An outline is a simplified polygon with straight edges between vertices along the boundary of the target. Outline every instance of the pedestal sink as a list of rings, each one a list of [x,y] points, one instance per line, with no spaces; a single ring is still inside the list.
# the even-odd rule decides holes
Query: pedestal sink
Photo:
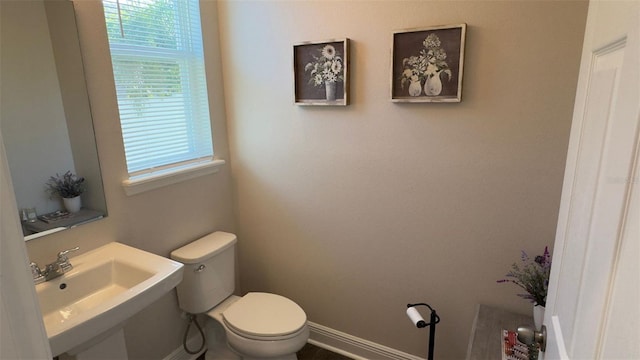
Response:
[[[60,277],[35,286],[52,352],[54,356],[66,353],[73,355],[80,354],[103,341],[122,329],[125,321],[133,315],[161,297],[182,281],[183,265],[169,259],[119,243],[113,242],[89,252],[70,258],[74,268]]]

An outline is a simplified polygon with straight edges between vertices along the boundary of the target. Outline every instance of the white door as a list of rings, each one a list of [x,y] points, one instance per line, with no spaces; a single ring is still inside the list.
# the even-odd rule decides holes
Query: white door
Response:
[[[544,322],[548,332],[545,359],[640,359],[640,268],[638,264],[640,256],[640,236],[638,230],[640,219],[640,164],[639,160],[640,98],[640,1],[594,1],[590,3],[561,202],[547,305]]]

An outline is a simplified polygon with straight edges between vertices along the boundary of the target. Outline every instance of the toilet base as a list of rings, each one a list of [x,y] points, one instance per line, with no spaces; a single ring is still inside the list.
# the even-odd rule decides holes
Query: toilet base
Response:
[[[232,355],[235,357],[228,357],[228,355],[223,355],[219,354],[215,355],[208,350],[205,356],[205,360],[298,360],[296,354],[291,354],[287,356],[283,357],[273,358],[256,358],[242,357],[236,354]]]
[[[290,354],[289,356],[276,358],[263,359],[243,357],[239,357],[239,355],[235,354],[235,356],[237,356],[232,358],[219,355],[219,356],[209,355],[211,354],[208,350],[205,356],[205,360],[241,360],[239,359],[246,360],[298,360],[297,356],[294,354]]]
[[[242,356],[231,349],[228,345],[224,329],[215,321],[212,319],[207,318],[204,329],[206,337],[207,350],[205,356],[205,360],[242,360]]]
[[[266,358],[262,358],[242,356],[242,355],[232,349],[228,344],[225,330],[218,322],[213,319],[207,319],[205,326],[207,349],[205,356],[205,360],[297,360],[296,354],[294,353],[278,357]]]

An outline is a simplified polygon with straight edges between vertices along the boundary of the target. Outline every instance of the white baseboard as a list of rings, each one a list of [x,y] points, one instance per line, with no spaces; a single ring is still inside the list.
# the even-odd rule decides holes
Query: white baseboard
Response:
[[[314,345],[352,358],[358,360],[374,359],[379,360],[424,360],[423,358],[410,354],[382,345],[335,330],[312,322],[308,322],[310,330],[310,337],[308,342]]]
[[[201,351],[196,354],[190,354],[185,351],[182,344],[176,349],[162,360],[194,360],[203,353],[207,350],[206,345]],[[187,344],[188,348],[194,350],[201,346],[202,340],[200,334],[198,334],[193,336],[187,340]]]

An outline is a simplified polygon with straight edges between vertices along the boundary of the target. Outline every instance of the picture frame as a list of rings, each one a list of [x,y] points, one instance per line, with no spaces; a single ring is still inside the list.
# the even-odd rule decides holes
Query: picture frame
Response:
[[[294,103],[298,105],[343,106],[349,105],[349,38],[343,39],[334,39],[322,41],[311,41],[293,44]]]
[[[437,26],[395,31],[392,38],[391,101],[396,102],[461,102],[466,28],[466,24]]]

